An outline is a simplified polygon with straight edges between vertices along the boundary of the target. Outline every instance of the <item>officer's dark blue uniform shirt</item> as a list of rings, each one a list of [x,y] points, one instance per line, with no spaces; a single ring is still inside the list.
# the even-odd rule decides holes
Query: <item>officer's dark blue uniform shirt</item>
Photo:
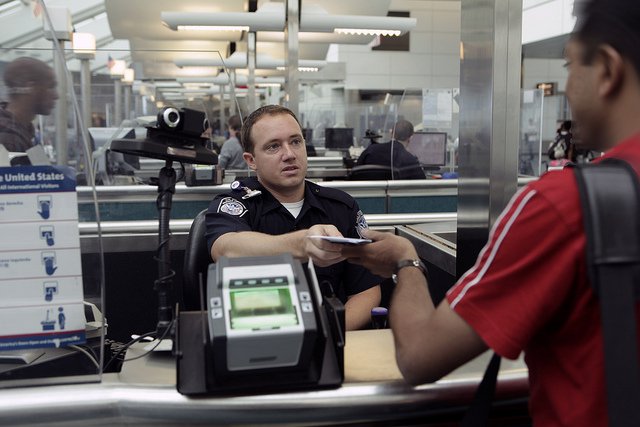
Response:
[[[272,235],[279,235],[302,229],[307,229],[316,224],[333,224],[346,237],[360,237],[357,227],[366,228],[366,221],[355,200],[347,194],[339,190],[323,187],[309,181],[305,181],[304,203],[297,219],[254,178],[243,179],[242,184],[248,188],[261,190],[261,194],[242,200],[245,191],[240,190],[216,196],[210,204],[206,217],[207,230],[206,234],[209,251],[217,238],[229,232],[254,231]],[[345,303],[346,297],[363,291],[380,283],[382,279],[372,274],[363,267],[343,261],[328,267],[315,267],[318,282],[329,281],[337,295]]]

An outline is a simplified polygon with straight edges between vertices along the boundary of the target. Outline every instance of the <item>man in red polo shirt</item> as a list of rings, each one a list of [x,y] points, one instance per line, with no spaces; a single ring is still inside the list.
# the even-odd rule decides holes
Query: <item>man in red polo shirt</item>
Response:
[[[408,240],[386,233],[366,232],[364,236],[375,240],[370,245],[343,249],[342,254],[385,278],[396,272],[398,281],[390,308],[390,321],[394,334],[398,365],[406,380],[413,384],[435,381],[489,348],[512,360],[524,351],[530,379],[530,411],[535,426],[607,426],[602,335],[599,301],[591,289],[586,270],[586,242],[576,180],[571,170],[549,172],[516,194],[492,228],[488,242],[477,258],[476,264],[450,289],[445,300],[435,309],[432,303],[421,268],[416,250]],[[578,19],[574,33],[566,46],[565,55],[569,73],[566,90],[581,143],[588,148],[607,153],[603,156],[625,159],[640,171],[640,5],[636,0],[590,0],[578,3]]]

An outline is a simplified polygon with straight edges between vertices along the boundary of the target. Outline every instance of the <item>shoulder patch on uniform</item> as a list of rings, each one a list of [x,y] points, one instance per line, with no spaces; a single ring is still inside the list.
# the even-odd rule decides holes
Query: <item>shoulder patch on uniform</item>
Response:
[[[358,210],[356,218],[356,230],[361,239],[362,237],[363,239],[362,231],[369,228],[362,210]]]
[[[235,216],[243,216],[247,211],[246,206],[241,202],[231,197],[226,197],[221,200],[217,212],[220,213],[220,212]]]

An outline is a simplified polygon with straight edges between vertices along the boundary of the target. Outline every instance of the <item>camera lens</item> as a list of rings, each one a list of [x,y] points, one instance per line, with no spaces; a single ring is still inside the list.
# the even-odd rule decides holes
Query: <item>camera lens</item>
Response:
[[[176,128],[180,122],[180,113],[176,108],[172,107],[166,107],[161,113],[162,122],[169,128]]]

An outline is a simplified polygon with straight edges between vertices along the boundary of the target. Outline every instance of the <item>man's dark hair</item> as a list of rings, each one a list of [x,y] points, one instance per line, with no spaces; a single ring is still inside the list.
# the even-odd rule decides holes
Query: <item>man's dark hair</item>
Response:
[[[577,0],[574,4],[574,13],[577,19],[574,31],[573,37],[585,46],[582,59],[586,64],[590,64],[594,58],[599,45],[606,44],[610,45],[624,57],[630,60],[639,75],[640,73],[640,50],[638,46],[640,42],[640,2],[636,0]]]
[[[241,130],[242,126],[242,121],[240,116],[238,115],[232,115],[228,120],[228,127],[237,132]]]
[[[20,89],[26,88],[31,82],[40,83],[47,82],[54,78],[53,69],[43,61],[29,57],[20,57],[10,62],[6,67],[3,78],[4,82],[8,89],[10,95],[20,93]]]
[[[241,142],[244,151],[254,154],[254,142],[251,138],[251,131],[255,123],[266,115],[273,116],[287,114],[293,117],[300,128],[301,135],[302,133],[302,128],[295,114],[289,109],[285,107],[277,105],[267,105],[259,108],[252,112],[245,120],[242,126],[241,135]]]
[[[402,119],[397,121],[394,127],[393,138],[399,141],[405,141],[409,139],[414,133],[413,126],[409,121]]]

